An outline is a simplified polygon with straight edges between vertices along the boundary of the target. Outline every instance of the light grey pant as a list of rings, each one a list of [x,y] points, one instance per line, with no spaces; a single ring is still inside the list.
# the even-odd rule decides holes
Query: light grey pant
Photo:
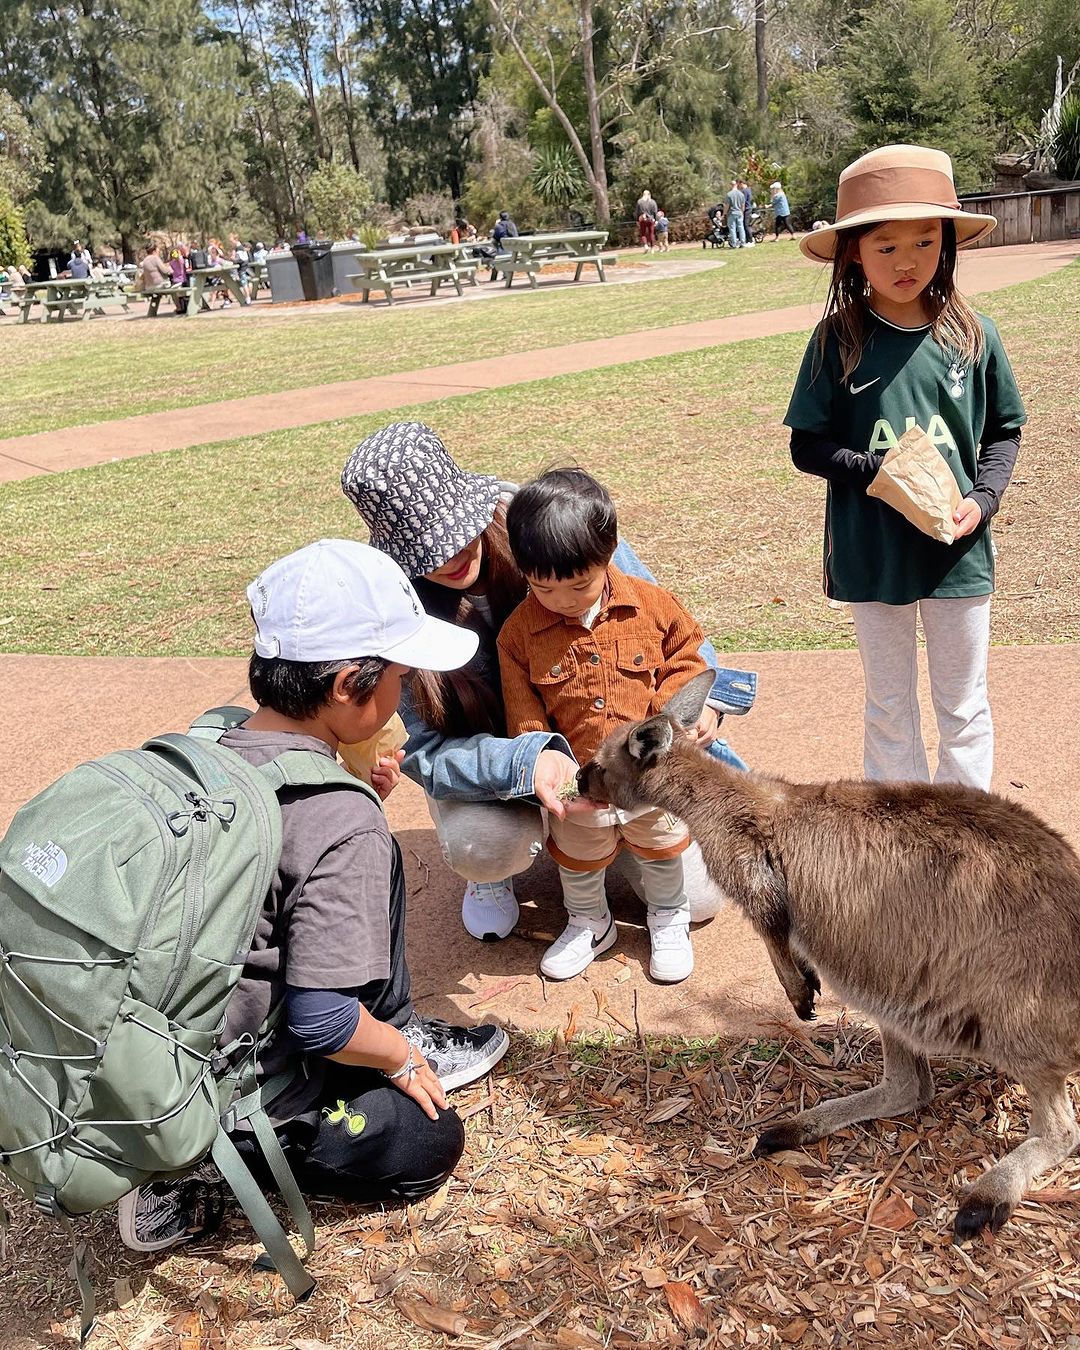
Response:
[[[940,739],[935,783],[958,783],[989,790],[993,765],[993,729],[987,689],[990,597],[930,599],[907,605],[856,603],[851,605],[865,678],[864,776],[877,781],[931,781],[922,737],[917,688],[916,613],[920,613],[925,637],[931,693]]]
[[[672,858],[650,860],[636,859],[639,868],[640,894],[649,908],[671,910],[684,908],[689,916],[689,904],[684,883],[683,854]],[[568,913],[596,917],[608,909],[604,881],[607,868],[589,872],[576,871],[559,865],[559,873],[562,884],[564,902]]]
[[[428,797],[428,805],[445,860],[452,870],[468,881],[502,881],[528,869],[542,851],[547,832],[545,811],[535,805],[519,802],[488,802],[437,801]],[[691,920],[700,921],[715,916],[728,899],[707,874],[699,846],[693,842],[681,856],[685,889],[689,900]],[[638,859],[624,849],[615,866],[621,867],[635,892],[646,900]]]

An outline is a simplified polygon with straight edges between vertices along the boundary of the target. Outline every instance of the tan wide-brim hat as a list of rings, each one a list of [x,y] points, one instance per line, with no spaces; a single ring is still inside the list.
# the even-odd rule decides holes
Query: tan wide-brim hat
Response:
[[[988,235],[997,225],[996,217],[964,211],[957,200],[950,157],[940,150],[910,145],[889,145],[867,153],[846,168],[839,179],[836,221],[801,238],[800,248],[805,257],[824,262],[833,260],[839,230],[896,220],[949,219],[954,222],[958,248],[969,247]]]

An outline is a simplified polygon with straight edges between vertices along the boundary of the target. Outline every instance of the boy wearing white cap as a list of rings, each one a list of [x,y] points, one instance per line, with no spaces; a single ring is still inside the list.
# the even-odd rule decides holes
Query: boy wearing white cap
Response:
[[[302,1190],[358,1203],[411,1202],[436,1189],[454,1169],[464,1146],[463,1124],[447,1105],[446,1092],[485,1075],[509,1048],[506,1033],[494,1024],[465,1029],[421,1017],[413,1008],[404,951],[405,891],[400,851],[376,802],[362,791],[325,784],[280,792],[283,840],[280,861],[229,1011],[225,1040],[258,1030],[271,1008],[281,1004],[283,1030],[259,1057],[260,1081],[286,1081],[267,1109]],[[372,737],[396,709],[402,684],[414,668],[450,671],[472,658],[477,635],[426,614],[409,580],[385,553],[353,541],[322,540],[273,563],[247,588],[256,630],[248,677],[258,711],[220,740],[254,766],[296,750],[335,757],[338,745]],[[208,1232],[221,1218],[221,1182],[212,1168],[202,1168],[186,1179],[140,1187],[121,1207],[121,1236],[136,1250],[157,1250]],[[233,1138],[257,1178],[270,1180],[253,1137],[240,1131]],[[397,760],[383,760],[373,784],[384,798],[398,779]]]

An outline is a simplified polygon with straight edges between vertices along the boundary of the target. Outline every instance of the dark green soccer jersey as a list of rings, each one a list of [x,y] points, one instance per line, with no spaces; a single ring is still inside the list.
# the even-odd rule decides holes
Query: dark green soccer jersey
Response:
[[[790,427],[822,435],[853,451],[883,454],[911,427],[920,425],[951,466],[964,495],[977,478],[979,446],[985,429],[996,432],[1018,430],[1027,419],[1021,398],[994,322],[980,315],[985,337],[984,353],[974,366],[965,366],[935,342],[928,327],[904,330],[873,315],[868,322],[864,351],[857,369],[844,381],[838,342],[831,332],[821,360],[816,333],[806,351],[784,422]],[[948,546],[924,534],[886,503],[867,496],[864,487],[829,481],[827,492],[824,551],[824,589],[827,596],[843,601],[906,604],[925,598],[968,597],[991,593],[994,587],[994,568],[988,520],[968,536]]]

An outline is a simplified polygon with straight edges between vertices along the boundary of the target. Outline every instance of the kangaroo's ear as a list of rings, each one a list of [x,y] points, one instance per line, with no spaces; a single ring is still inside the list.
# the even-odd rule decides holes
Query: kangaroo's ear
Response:
[[[628,738],[627,746],[630,756],[646,767],[654,763],[657,758],[671,747],[674,734],[672,724],[666,715],[661,714],[641,723],[632,730]]]
[[[715,679],[714,671],[706,670],[678,691],[664,707],[663,712],[685,729],[692,727],[698,722]]]

